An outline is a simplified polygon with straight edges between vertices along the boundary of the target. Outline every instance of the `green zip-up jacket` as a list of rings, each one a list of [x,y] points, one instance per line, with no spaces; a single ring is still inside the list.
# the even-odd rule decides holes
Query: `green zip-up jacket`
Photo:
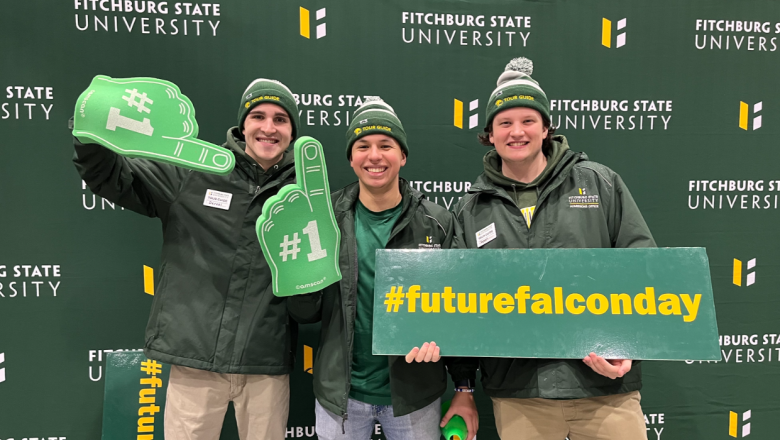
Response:
[[[494,184],[483,172],[467,194],[452,209],[463,229],[465,248],[478,248],[475,233],[493,223],[498,237],[480,247],[487,249],[522,248],[610,248],[655,247],[655,242],[634,200],[619,175],[604,165],[589,161],[584,154],[567,150],[546,181],[538,187],[538,198],[530,227],[505,187]],[[569,399],[592,397],[630,392],[641,388],[641,363],[635,361],[630,372],[622,378],[613,380],[598,374],[578,359],[574,359],[482,358],[480,364],[483,388],[490,397]],[[565,136],[553,136],[553,142],[566,144]]]
[[[359,191],[358,182],[332,194],[332,201],[337,222],[341,231],[339,262],[343,279],[315,294],[288,297],[288,305],[291,315],[302,324],[322,320],[320,342],[314,366],[314,394],[322,406],[334,414],[347,418],[347,405],[350,389],[354,327],[356,317],[358,268],[354,213]],[[442,207],[425,199],[423,195],[409,186],[408,182],[401,179],[402,211],[391,233],[386,249],[447,249],[458,246],[460,229],[452,214]],[[395,416],[405,415],[429,405],[443,394],[447,385],[447,368],[454,381],[475,378],[475,369],[462,366],[457,358],[447,358],[446,369],[444,360],[434,363],[406,363],[404,357],[388,356],[392,405]]]
[[[295,174],[292,151],[286,152],[282,160],[266,172],[247,154],[238,128],[229,129],[225,145],[236,157],[236,168],[228,175],[223,176],[192,171],[159,162],[122,157],[97,144],[82,144],[74,138],[75,148],[74,162],[82,178],[94,193],[132,211],[161,220],[163,231],[162,256],[152,308],[146,330],[144,351],[147,357],[166,363],[222,373],[287,375],[293,367],[297,324],[289,319],[285,300],[274,296],[271,287],[271,272],[263,256],[256,233],[255,224],[265,201],[285,185],[294,182]],[[227,210],[204,206],[204,199],[208,189],[233,194]]]

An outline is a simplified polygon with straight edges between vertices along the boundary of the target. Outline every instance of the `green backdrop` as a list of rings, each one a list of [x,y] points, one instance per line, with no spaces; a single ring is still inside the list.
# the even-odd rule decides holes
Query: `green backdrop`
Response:
[[[246,85],[257,77],[278,78],[299,95],[303,135],[315,136],[324,146],[334,189],[355,180],[344,156],[344,134],[358,96],[379,95],[394,107],[407,129],[411,153],[401,175],[439,204],[451,206],[480,172],[485,149],[476,140],[490,92],[509,58],[526,55],[536,63],[534,75],[553,102],[553,119],[572,147],[618,171],[627,183],[660,246],[705,246],[710,260],[723,359],[718,363],[646,362],[643,404],[651,440],[769,438],[780,413],[778,295],[772,286],[780,258],[777,227],[780,152],[771,139],[780,126],[780,92],[776,86],[780,3],[768,0],[478,1],[347,1],[301,0],[294,2],[235,0],[217,4],[105,0],[3,1],[0,16],[0,140],[0,203],[3,229],[0,246],[0,439],[64,438],[71,440],[98,440],[101,428],[105,350],[140,349],[151,300],[144,277],[158,268],[161,238],[159,222],[123,210],[95,196],[82,184],[71,162],[73,148],[67,124],[77,97],[97,73],[115,77],[151,76],[174,81],[196,106],[201,139],[222,144],[227,129],[236,122],[239,99]],[[288,438],[313,437],[313,401],[305,354],[316,348],[317,326],[302,328],[291,406]],[[489,402],[481,396],[481,439],[496,439]],[[235,438],[235,428],[227,423],[224,438]]]

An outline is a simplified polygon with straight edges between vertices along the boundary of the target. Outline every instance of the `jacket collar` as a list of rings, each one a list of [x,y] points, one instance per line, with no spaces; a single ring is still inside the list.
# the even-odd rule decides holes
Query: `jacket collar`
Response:
[[[567,177],[576,163],[589,160],[587,156],[584,152],[576,152],[567,150],[547,180],[545,187]],[[468,193],[490,193],[505,192],[503,188],[496,184],[483,172],[478,177],[474,184],[470,188]]]

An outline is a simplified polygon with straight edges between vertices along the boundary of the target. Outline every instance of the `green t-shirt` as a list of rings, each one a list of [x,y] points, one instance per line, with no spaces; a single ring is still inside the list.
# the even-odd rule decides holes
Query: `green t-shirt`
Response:
[[[355,231],[358,255],[358,282],[357,303],[353,350],[350,398],[373,405],[391,405],[388,361],[386,356],[372,355],[372,340],[375,272],[375,251],[386,247],[394,225],[400,215],[402,204],[382,212],[371,212],[358,200],[355,212]]]

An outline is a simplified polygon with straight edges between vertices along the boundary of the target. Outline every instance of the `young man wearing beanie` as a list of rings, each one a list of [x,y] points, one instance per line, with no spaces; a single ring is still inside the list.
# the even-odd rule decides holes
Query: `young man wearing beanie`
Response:
[[[408,364],[402,356],[372,356],[372,324],[374,297],[375,251],[381,249],[448,249],[458,240],[459,228],[452,214],[442,207],[429,201],[399,176],[400,168],[405,165],[409,152],[405,131],[393,108],[382,100],[369,98],[354,114],[348,130],[346,155],[359,181],[331,194],[334,212],[341,231],[340,265],[343,280],[315,294],[291,297],[288,305],[293,316],[301,322],[322,321],[320,344],[314,366],[314,391],[316,398],[316,433],[321,440],[342,439],[364,440],[370,438],[376,423],[380,423],[388,440],[436,440],[440,438],[441,405],[440,398],[447,386],[447,371],[443,361],[423,364]],[[454,381],[475,379],[474,369],[464,369],[452,362],[447,365]],[[476,420],[476,409],[471,400],[472,410]]]
[[[233,401],[240,439],[244,440],[281,439],[285,437],[289,406],[289,375],[293,363],[297,326],[288,319],[285,301],[272,295],[270,270],[262,254],[255,230],[255,223],[266,200],[295,179],[293,153],[287,150],[299,127],[297,106],[290,90],[277,80],[258,79],[251,83],[241,97],[237,126],[229,129],[224,147],[235,155],[235,169],[225,176],[196,172],[157,162],[120,156],[97,144],[81,144],[74,138],[76,167],[84,181],[96,194],[135,212],[160,219],[163,227],[162,262],[151,312],[146,331],[144,352],[148,358],[171,364],[164,419],[166,440],[215,440],[219,437],[228,402]],[[204,204],[207,193],[218,193],[225,202],[216,207]]]
[[[490,249],[515,248],[608,248],[655,247],[655,242],[635,202],[620,176],[606,166],[593,162],[583,153],[570,150],[565,136],[553,135],[546,93],[532,77],[531,60],[520,58],[511,61],[499,79],[488,101],[485,133],[479,135],[482,144],[496,147],[483,158],[484,172],[453,209],[463,230],[466,247]],[[593,353],[583,359],[523,359],[481,358],[480,363],[483,388],[492,399],[498,432],[503,440],[569,439],[646,439],[646,428],[640,404],[641,373],[639,363],[620,359],[607,360]],[[570,196],[586,194],[597,204],[584,206],[569,202]],[[477,234],[488,228],[495,231],[493,240],[478,243]]]

